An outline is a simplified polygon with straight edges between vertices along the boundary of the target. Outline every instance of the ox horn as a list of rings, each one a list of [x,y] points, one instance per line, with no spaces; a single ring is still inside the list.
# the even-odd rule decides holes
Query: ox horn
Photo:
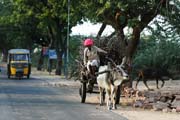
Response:
[[[127,60],[127,57],[125,55],[122,59],[122,61],[120,65],[120,67],[123,67]]]
[[[116,64],[111,58],[107,57],[105,58],[108,59],[113,65],[114,66],[118,66]]]

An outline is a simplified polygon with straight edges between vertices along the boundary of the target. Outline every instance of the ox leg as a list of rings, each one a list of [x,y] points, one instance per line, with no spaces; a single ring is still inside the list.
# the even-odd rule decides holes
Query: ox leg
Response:
[[[141,79],[142,78],[138,77],[137,80],[135,87],[136,90],[137,88],[137,86],[139,82]]]
[[[156,86],[158,90],[159,88],[159,80],[160,79],[156,78]]]
[[[111,94],[113,98],[112,97],[113,103],[112,109],[117,109],[116,104],[116,99],[117,91],[118,87],[114,87],[112,91],[112,94]]]
[[[107,102],[107,106],[108,110],[111,110],[111,91],[110,90],[106,90],[107,100],[106,98]]]
[[[104,105],[103,104],[103,88],[99,87],[100,97],[99,95],[100,99],[99,97],[100,101],[100,106]]]
[[[147,84],[147,80],[143,78],[143,82],[148,90],[151,90]]]
[[[105,100],[105,89],[103,89],[103,95],[102,93],[103,100],[103,104]]]
[[[161,88],[163,87],[165,83],[164,79],[161,79],[162,83]]]

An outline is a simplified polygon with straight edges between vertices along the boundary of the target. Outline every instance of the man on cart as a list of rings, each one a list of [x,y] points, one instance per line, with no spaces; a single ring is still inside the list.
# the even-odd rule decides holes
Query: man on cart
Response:
[[[108,53],[102,49],[97,47],[97,46],[94,45],[94,40],[90,38],[88,38],[84,40],[84,47],[85,45],[83,60],[84,64],[87,69],[88,74],[92,80],[89,81],[88,86],[88,90],[91,91],[92,91],[94,83],[96,82],[96,80],[95,71],[96,73],[98,69],[100,64],[100,59],[98,55],[98,52],[106,54]]]

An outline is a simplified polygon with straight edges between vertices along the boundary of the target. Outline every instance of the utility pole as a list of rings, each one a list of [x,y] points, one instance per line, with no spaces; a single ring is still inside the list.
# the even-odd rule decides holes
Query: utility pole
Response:
[[[69,36],[70,22],[70,0],[68,0],[68,19],[67,24],[68,22],[67,27],[67,41],[66,54],[66,80],[68,77],[68,71],[69,57]]]

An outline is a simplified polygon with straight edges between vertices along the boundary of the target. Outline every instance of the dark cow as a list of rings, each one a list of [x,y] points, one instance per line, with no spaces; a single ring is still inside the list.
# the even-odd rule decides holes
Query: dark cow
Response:
[[[135,87],[137,90],[137,86],[140,80],[142,80],[145,85],[146,86],[148,90],[152,90],[148,87],[147,83],[147,79],[148,80],[152,79],[151,80],[155,79],[156,81],[156,86],[158,90],[159,88],[158,84],[160,79],[162,82],[161,88],[163,87],[165,83],[164,78],[164,77],[168,77],[168,78],[172,79],[172,77],[168,71],[164,69],[147,68],[145,69],[143,69],[138,72],[138,76],[137,81]]]

